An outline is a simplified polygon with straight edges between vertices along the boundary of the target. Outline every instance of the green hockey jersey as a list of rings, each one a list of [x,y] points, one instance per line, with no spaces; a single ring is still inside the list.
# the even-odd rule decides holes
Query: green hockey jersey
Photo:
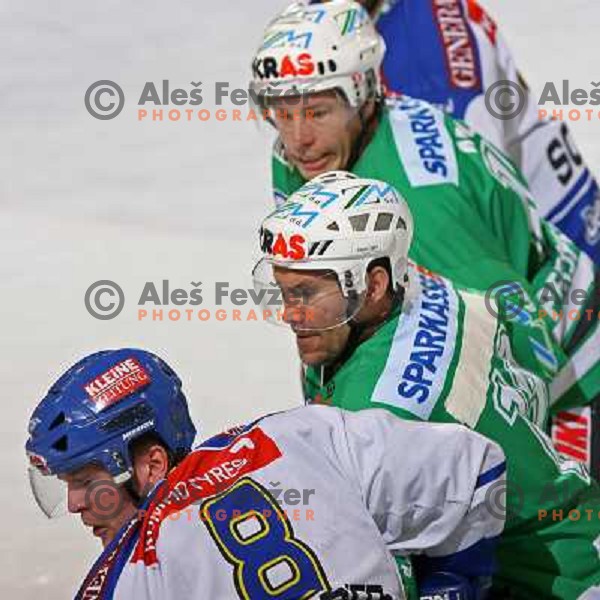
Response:
[[[564,350],[564,360],[556,365],[557,375],[551,389],[551,400],[554,410],[588,403],[600,397],[600,285],[592,261],[552,225],[540,221],[535,215],[535,204],[521,175],[508,158],[461,122],[445,115],[424,101],[404,97],[390,102],[385,107],[375,134],[351,169],[357,175],[381,180],[394,186],[408,203],[414,219],[415,233],[409,256],[416,262],[449,278],[459,286],[481,290],[501,289],[504,282],[518,282],[521,302],[535,301],[548,330]],[[276,142],[272,163],[275,200],[281,202],[305,183],[298,170],[287,162],[282,145]],[[579,290],[585,291],[579,306],[573,304],[574,294]]]

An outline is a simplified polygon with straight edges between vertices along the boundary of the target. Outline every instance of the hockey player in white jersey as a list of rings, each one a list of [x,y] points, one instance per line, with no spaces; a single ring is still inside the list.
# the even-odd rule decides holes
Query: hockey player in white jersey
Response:
[[[502,502],[494,502],[494,486],[504,486],[504,455],[496,444],[460,426],[406,423],[378,409],[355,414],[328,407],[306,407],[272,415],[212,438],[190,452],[195,433],[177,375],[159,357],[142,350],[124,349],[96,353],[78,362],[55,383],[32,415],[26,448],[31,465],[30,478],[36,499],[47,515],[57,514],[56,499],[48,490],[50,482],[66,484],[68,507],[103,540],[104,550],[79,588],[77,599],[230,600],[236,598],[397,600],[405,597],[392,555],[422,554],[434,565],[463,565],[454,575],[461,580],[492,573],[494,540],[503,529]]]

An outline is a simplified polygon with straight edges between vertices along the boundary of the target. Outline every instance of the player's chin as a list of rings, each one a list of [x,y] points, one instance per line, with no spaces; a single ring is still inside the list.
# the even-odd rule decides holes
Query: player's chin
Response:
[[[301,361],[304,365],[309,366],[318,367],[326,362],[325,356],[323,353],[319,353],[311,352],[307,353],[299,352],[300,357]]]
[[[114,536],[114,532],[109,527],[97,525],[92,527],[92,532],[94,536],[98,538],[101,542],[103,547],[106,547],[110,542]]]
[[[306,365],[311,366],[318,366],[327,362],[327,353],[323,343],[323,336],[317,332],[309,335],[297,335],[296,339],[297,347],[301,361]]]

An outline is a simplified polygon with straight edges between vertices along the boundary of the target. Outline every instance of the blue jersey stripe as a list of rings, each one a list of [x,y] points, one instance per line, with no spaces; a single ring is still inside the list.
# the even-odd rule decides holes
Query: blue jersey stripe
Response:
[[[598,219],[593,212],[597,210],[595,206],[598,201],[599,190],[596,181],[592,179],[584,194],[580,196],[576,203],[566,212],[556,224],[562,231],[576,243],[578,247],[586,252],[592,259],[595,263],[600,265],[600,235],[598,232],[598,224],[594,221]],[[587,223],[586,212],[593,213],[588,217],[593,223]]]
[[[491,482],[499,478],[506,470],[506,463],[505,461],[483,473],[477,478],[476,485],[476,489],[486,485]]]
[[[553,219],[567,207],[577,196],[584,186],[591,175],[589,170],[585,169],[584,173],[580,177],[571,189],[559,203],[550,211],[546,217],[546,219],[551,221]]]

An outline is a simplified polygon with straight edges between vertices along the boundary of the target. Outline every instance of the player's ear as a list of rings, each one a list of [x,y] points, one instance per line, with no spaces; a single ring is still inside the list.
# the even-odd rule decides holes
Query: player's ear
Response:
[[[143,451],[136,454],[134,464],[135,479],[140,490],[147,490],[152,487],[159,481],[165,477],[169,470],[169,458],[166,450],[161,444],[153,444],[146,447]]]
[[[390,284],[390,280],[388,270],[382,266],[375,266],[369,270],[367,277],[367,302],[373,304],[379,303],[386,295]]]

